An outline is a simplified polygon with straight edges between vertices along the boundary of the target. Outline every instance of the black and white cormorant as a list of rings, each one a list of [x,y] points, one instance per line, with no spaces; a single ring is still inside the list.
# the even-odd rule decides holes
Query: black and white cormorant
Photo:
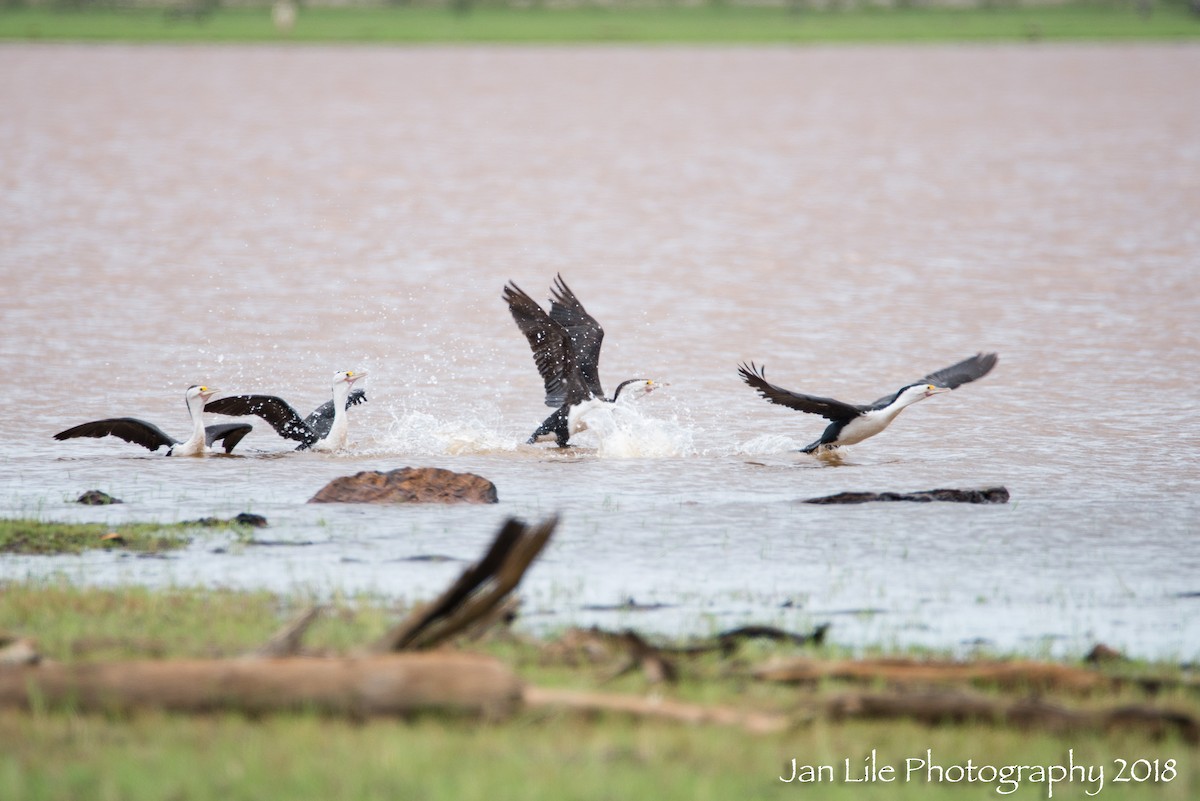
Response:
[[[353,384],[368,375],[365,371],[343,371],[335,374],[332,385],[333,397],[313,411],[307,418],[302,418],[292,406],[279,397],[267,395],[242,395],[225,397],[208,403],[204,411],[228,415],[257,415],[269,423],[281,437],[301,442],[296,450],[334,451],[344,447],[347,436],[349,407],[366,401],[364,389],[353,390]]]
[[[600,325],[584,308],[559,274],[552,289],[551,308],[549,315],[512,281],[504,287],[503,296],[515,321],[531,346],[535,363],[544,382],[546,405],[557,409],[533,433],[526,442],[530,444],[553,437],[560,447],[567,447],[570,436],[586,428],[581,419],[586,413],[607,403],[615,403],[622,392],[647,394],[662,386],[649,379],[630,379],[619,384],[611,398],[605,397],[598,374],[598,364],[604,332]]]
[[[801,450],[805,453],[821,452],[860,442],[884,430],[904,408],[933,395],[950,391],[966,383],[979,379],[992,370],[999,358],[995,353],[979,353],[956,364],[930,374],[869,405],[855,405],[832,399],[793,392],[767,382],[765,378],[765,366],[759,367],[752,363],[739,365],[739,373],[744,381],[771,402],[805,412],[816,414],[832,421],[819,439]]]
[[[61,440],[80,437],[98,438],[110,435],[155,451],[166,445],[168,456],[201,456],[211,452],[214,443],[221,442],[226,453],[231,452],[241,439],[252,430],[252,425],[241,423],[204,426],[204,403],[219,390],[205,386],[193,385],[186,390],[185,399],[193,427],[190,437],[185,441],[181,442],[171,437],[156,425],[136,418],[112,418],[85,423],[55,434],[54,439]]]

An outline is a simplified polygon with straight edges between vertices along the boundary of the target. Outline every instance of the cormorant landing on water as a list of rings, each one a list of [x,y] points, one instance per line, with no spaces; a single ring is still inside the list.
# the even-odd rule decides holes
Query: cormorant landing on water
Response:
[[[204,403],[220,390],[204,386],[195,385],[188,388],[184,396],[193,425],[191,436],[185,441],[181,442],[171,437],[154,424],[135,418],[112,418],[81,424],[53,435],[56,440],[84,437],[98,438],[111,435],[154,451],[163,446],[168,448],[166,456],[201,456],[212,452],[213,443],[221,442],[226,453],[231,452],[241,439],[253,429],[250,424],[222,424],[205,426],[203,419]]]
[[[884,430],[905,407],[936,394],[947,392],[986,375],[997,364],[998,356],[994,353],[979,353],[956,364],[930,374],[869,405],[853,405],[832,399],[793,392],[768,383],[765,378],[765,366],[759,367],[752,363],[739,365],[739,373],[744,381],[771,402],[801,411],[816,414],[832,421],[818,440],[802,449],[803,453],[821,452],[860,442]]]
[[[301,442],[296,450],[332,451],[344,447],[347,436],[349,407],[366,401],[365,393],[362,389],[352,391],[353,384],[366,376],[367,372],[343,371],[335,374],[332,386],[333,398],[317,408],[306,418],[302,418],[292,406],[279,397],[266,395],[245,395],[225,397],[209,403],[205,406],[205,411],[228,415],[257,415],[269,423],[281,437]]]
[[[504,287],[503,296],[518,326],[529,342],[537,367],[545,385],[545,404],[556,409],[527,440],[528,445],[552,436],[560,447],[567,447],[570,436],[586,428],[581,419],[587,412],[606,403],[615,403],[622,392],[648,394],[662,385],[648,379],[630,379],[619,384],[611,398],[605,397],[598,374],[598,363],[604,332],[600,325],[584,308],[559,274],[552,289],[551,310],[548,314],[512,281]]]

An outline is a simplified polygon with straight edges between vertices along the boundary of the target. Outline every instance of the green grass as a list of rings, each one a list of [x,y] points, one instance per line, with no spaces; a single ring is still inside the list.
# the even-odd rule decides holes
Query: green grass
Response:
[[[618,717],[586,718],[571,714],[525,712],[502,724],[437,718],[351,722],[308,714],[271,715],[256,719],[238,715],[188,716],[148,713],[127,716],[81,715],[66,711],[0,712],[0,798],[27,801],[178,799],[185,801],[237,799],[412,799],[480,801],[570,801],[574,799],[843,799],[979,799],[1000,797],[992,786],[925,783],[794,785],[777,780],[791,760],[838,765],[848,757],[855,766],[873,748],[892,765],[931,749],[942,764],[1062,764],[1071,748],[1077,763],[1103,764],[1111,781],[1114,758],[1176,759],[1178,774],[1170,783],[1106,785],[1100,798],[1181,801],[1196,798],[1200,775],[1195,748],[1173,739],[1157,742],[1139,736],[1089,733],[1060,737],[981,725],[928,728],[909,723],[813,722],[779,735],[753,736],[736,729],[632,721]],[[195,590],[81,589],[59,582],[0,583],[0,630],[35,637],[46,657],[69,662],[130,657],[236,655],[255,646],[312,599],[278,597],[270,594]],[[680,686],[658,691],[668,696],[788,712],[803,705],[807,690],[748,681],[741,668],[776,654],[796,653],[796,649],[756,644],[733,661],[711,658],[688,664]],[[635,674],[600,687],[603,668],[563,663],[537,644],[498,642],[485,647],[534,684],[646,693],[645,681]],[[313,647],[343,650],[378,637],[399,612],[365,599],[337,600],[304,640]],[[1172,692],[1158,701],[1197,713],[1198,700]],[[1078,784],[1056,787],[1054,798],[1085,799]],[[1010,798],[1046,798],[1045,785],[1026,786]],[[1112,698],[1067,703],[1113,702]]]
[[[0,519],[0,553],[31,554],[71,554],[90,549],[117,549],[148,553],[153,553],[185,547],[190,541],[189,534],[202,528],[211,529],[212,525],[201,526],[195,523],[131,523],[117,525],[62,523],[25,519]],[[219,527],[228,528],[234,524],[219,524]]]
[[[1159,39],[1179,39],[1200,37],[1200,17],[1189,13],[1181,1],[1157,5],[1149,18],[1139,18],[1131,4],[1075,5],[1052,7],[973,9],[872,9],[791,13],[785,9],[724,7],[619,9],[585,8],[561,9],[513,9],[481,7],[462,14],[439,8],[302,8],[294,30],[286,36],[274,31],[268,9],[221,9],[202,21],[170,21],[162,10],[98,10],[0,9],[0,40],[54,40],[157,42],[210,42],[507,43],[792,43]]]

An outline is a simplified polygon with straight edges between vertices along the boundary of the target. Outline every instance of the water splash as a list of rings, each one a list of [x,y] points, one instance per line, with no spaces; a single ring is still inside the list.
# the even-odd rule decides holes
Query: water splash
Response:
[[[797,442],[794,438],[779,434],[762,434],[736,446],[733,450],[733,455],[741,456],[754,455],[764,455],[794,452],[804,446]]]
[[[595,446],[597,456],[604,458],[629,458],[690,456],[696,453],[692,428],[680,422],[677,417],[666,418],[644,415],[636,404],[620,403],[607,404],[586,414],[583,419],[587,426],[586,430],[572,437],[572,443]]]
[[[519,441],[512,433],[502,430],[495,422],[476,417],[456,419],[444,419],[423,411],[393,411],[393,419],[385,432],[377,437],[371,452],[388,453],[427,453],[455,455],[515,451]]]

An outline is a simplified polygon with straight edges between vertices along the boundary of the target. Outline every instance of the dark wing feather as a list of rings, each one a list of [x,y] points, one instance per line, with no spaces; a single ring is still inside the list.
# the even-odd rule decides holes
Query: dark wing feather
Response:
[[[877,409],[884,408],[894,401],[898,394],[911,386],[927,384],[953,389],[982,377],[992,370],[998,360],[998,353],[979,353],[960,362],[932,373],[917,381],[903,387],[896,392],[879,399],[866,408]]]
[[[226,453],[231,453],[236,446],[253,428],[250,424],[231,423],[210,425],[205,427],[206,445],[210,448],[217,442],[221,442]]]
[[[305,419],[305,423],[317,434],[318,440],[327,436],[331,430],[334,417],[334,403],[331,399],[318,407]],[[346,409],[367,401],[365,390],[361,389],[354,389],[349,395],[346,402]]]
[[[604,396],[598,373],[598,365],[604,334],[602,327],[584,308],[559,274],[552,289],[552,302],[549,316],[566,330],[577,358],[582,378],[589,392],[598,398]]]
[[[313,430],[286,401],[274,396],[259,395],[228,396],[206,403],[205,412],[237,416],[244,415],[256,415],[269,423],[281,437],[298,441],[305,445],[310,445],[316,442],[319,438]]]
[[[169,447],[179,443],[155,425],[135,418],[111,418],[78,425],[53,435],[56,440],[65,440],[70,438],[85,437],[99,438],[106,436],[115,436],[125,441],[143,446],[153,452],[164,446]]]
[[[759,367],[752,362],[748,366],[744,364],[739,366],[739,372],[744,382],[755,389],[768,401],[801,411],[816,414],[835,422],[844,422],[859,416],[862,412],[858,407],[832,399],[792,392],[767,382],[765,378],[765,366]]]
[[[924,377],[921,382],[954,389],[961,385],[979,379],[991,371],[998,361],[998,355],[994,353],[977,353],[977,354],[949,367],[939,370]]]
[[[556,407],[586,399],[588,390],[580,373],[576,356],[567,331],[561,324],[555,321],[534,301],[513,282],[504,287],[503,296],[516,323],[529,342],[537,368],[544,382],[546,406]]]

